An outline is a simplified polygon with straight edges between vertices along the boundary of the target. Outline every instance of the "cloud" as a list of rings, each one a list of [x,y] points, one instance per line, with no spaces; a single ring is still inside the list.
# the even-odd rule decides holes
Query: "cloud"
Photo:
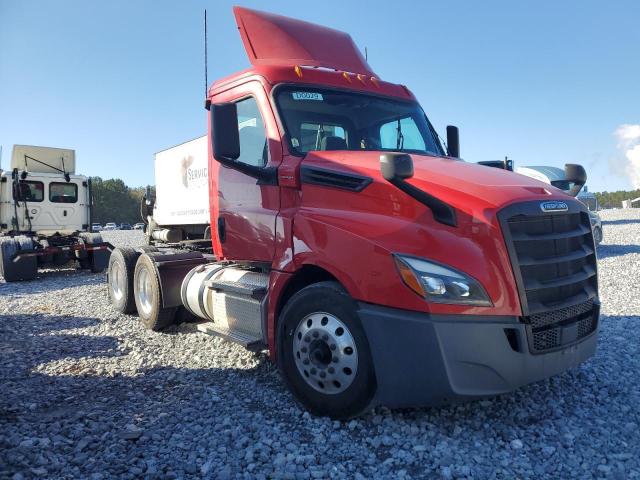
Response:
[[[618,148],[622,150],[624,157],[616,157],[614,161],[610,165],[615,173],[628,176],[633,188],[636,189],[640,188],[640,124],[623,124],[618,127],[613,135],[618,139]]]
[[[640,141],[640,124],[624,124],[616,129],[615,134],[619,141],[619,145],[625,147],[636,142]]]

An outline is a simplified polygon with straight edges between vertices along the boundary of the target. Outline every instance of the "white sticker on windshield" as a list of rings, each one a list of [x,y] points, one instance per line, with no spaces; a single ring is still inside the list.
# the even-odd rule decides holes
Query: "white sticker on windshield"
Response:
[[[304,100],[323,101],[323,97],[322,94],[313,92],[292,92],[292,96],[294,100]]]

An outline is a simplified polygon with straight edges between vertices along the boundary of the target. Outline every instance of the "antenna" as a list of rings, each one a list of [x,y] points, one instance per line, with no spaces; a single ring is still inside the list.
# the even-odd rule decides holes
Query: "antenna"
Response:
[[[205,84],[205,103],[208,97],[208,73],[207,50],[207,11],[205,8],[204,13],[204,62]]]
[[[365,48],[365,61],[368,61],[368,51],[366,45]]]

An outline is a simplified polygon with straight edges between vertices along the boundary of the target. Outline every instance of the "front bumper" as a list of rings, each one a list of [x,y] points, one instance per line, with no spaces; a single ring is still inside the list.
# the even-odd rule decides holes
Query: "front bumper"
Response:
[[[582,363],[594,354],[596,348],[598,327],[591,334],[560,350],[536,354],[530,353],[525,324],[519,321],[518,317],[454,315],[433,315],[359,303],[359,314],[370,345],[377,381],[377,392],[373,403],[393,407],[403,407],[444,404],[485,397],[509,392],[521,386],[561,373]]]

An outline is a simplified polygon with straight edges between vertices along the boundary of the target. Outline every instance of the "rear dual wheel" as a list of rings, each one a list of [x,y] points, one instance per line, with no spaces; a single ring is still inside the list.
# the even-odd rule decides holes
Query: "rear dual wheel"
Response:
[[[134,296],[136,308],[141,321],[146,328],[156,331],[163,330],[173,323],[177,308],[163,308],[162,303],[162,297],[159,279],[154,264],[148,254],[142,254],[138,259],[134,272]]]
[[[132,248],[126,247],[121,247],[114,250],[110,256],[107,276],[109,297],[112,304],[116,310],[122,313],[131,314],[136,312],[136,307],[134,298],[133,275],[136,263],[141,254]]]
[[[153,253],[159,250],[153,246],[147,246],[137,249],[125,247],[115,249],[112,253],[109,261],[108,278],[108,291],[111,302],[115,309],[122,313],[133,314],[137,313],[141,321],[146,328],[157,331],[161,330],[174,323],[176,308],[162,308],[162,297],[159,280],[153,262],[147,253]]]
[[[376,390],[375,376],[368,342],[360,321],[354,301],[340,285],[334,282],[322,282],[304,288],[295,294],[287,303],[280,317],[278,328],[278,365],[286,382],[296,398],[306,408],[314,414],[342,419],[360,414],[368,408]]]

